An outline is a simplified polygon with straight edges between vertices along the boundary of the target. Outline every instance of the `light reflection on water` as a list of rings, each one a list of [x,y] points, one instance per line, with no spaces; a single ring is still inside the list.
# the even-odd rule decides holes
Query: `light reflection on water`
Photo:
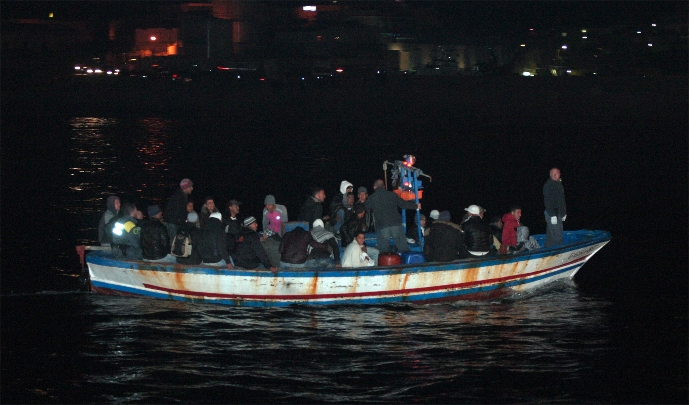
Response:
[[[28,388],[59,393],[58,402],[125,402],[136,398],[144,402],[197,402],[200,388],[205,402],[303,402],[305,398],[313,401],[452,402],[462,401],[505,402],[608,402],[612,399],[606,391],[588,391],[584,388],[595,381],[609,379],[600,362],[615,355],[610,343],[608,314],[610,303],[600,298],[583,297],[570,285],[563,285],[557,290],[512,303],[497,302],[471,306],[439,305],[410,305],[268,308],[236,308],[143,298],[129,298],[89,295],[23,297],[27,300],[61,300],[63,306],[50,316],[70,319],[70,328],[61,329],[62,337],[72,341],[70,363],[62,363],[52,353],[63,351],[56,341],[37,351],[35,358],[52,378],[23,383]],[[60,384],[70,386],[88,384],[89,390],[59,389]],[[12,346],[31,344],[18,338]],[[23,316],[35,317],[28,305]],[[7,357],[19,352],[9,346]],[[230,390],[232,399],[222,397]],[[11,300],[13,310],[19,303]],[[10,321],[11,330],[18,328]]]

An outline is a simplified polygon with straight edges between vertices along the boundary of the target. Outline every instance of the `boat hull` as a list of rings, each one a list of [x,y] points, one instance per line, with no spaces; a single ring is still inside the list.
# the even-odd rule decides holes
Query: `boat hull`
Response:
[[[499,298],[534,289],[561,279],[571,279],[588,260],[610,240],[610,233],[602,231],[574,231],[567,233],[565,245],[547,249],[540,249],[526,254],[501,256],[485,259],[470,259],[447,263],[426,263],[374,268],[281,270],[275,273],[265,270],[228,270],[224,268],[115,260],[105,252],[93,252],[86,256],[93,291],[106,294],[141,296],[240,306],[284,306],[288,305],[379,304],[399,302],[430,303]]]

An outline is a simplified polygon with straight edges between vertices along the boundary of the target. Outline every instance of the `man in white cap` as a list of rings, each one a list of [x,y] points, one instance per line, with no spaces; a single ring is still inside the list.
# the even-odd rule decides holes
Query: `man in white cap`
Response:
[[[220,212],[215,212],[210,214],[208,219],[202,224],[198,245],[197,247],[201,256],[203,264],[211,266],[226,267],[233,270],[232,260],[229,254],[224,230],[225,226],[222,222],[222,216]]]
[[[477,205],[471,205],[465,209],[469,217],[463,222],[461,226],[464,233],[464,241],[470,257],[484,257],[490,250],[490,246],[492,242],[492,236],[489,227],[483,222],[482,217],[483,212],[481,207]]]
[[[177,229],[185,223],[188,215],[187,209],[188,195],[192,193],[193,189],[193,183],[190,179],[186,178],[180,182],[180,187],[170,198],[164,211],[164,221],[168,229],[168,233],[171,242],[176,237]]]

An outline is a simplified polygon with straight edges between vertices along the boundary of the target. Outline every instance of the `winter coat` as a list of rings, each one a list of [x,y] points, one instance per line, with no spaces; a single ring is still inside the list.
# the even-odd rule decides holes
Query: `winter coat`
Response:
[[[161,221],[155,218],[151,218],[141,222],[140,246],[142,250],[142,255],[143,259],[152,260],[156,260],[164,258],[170,251],[170,240],[167,228]]]
[[[399,209],[403,209],[416,210],[417,204],[413,201],[406,201],[393,192],[384,189],[381,185],[368,197],[364,204],[367,209],[371,209],[375,223],[376,229],[379,231],[385,228],[393,226],[401,226],[402,222]]]
[[[280,260],[283,262],[293,264],[304,264],[308,258],[309,247],[314,248],[327,249],[327,245],[316,242],[309,231],[307,231],[300,227],[296,227],[295,229],[289,232],[285,233],[280,244],[279,249],[281,256]]]
[[[261,263],[267,268],[271,267],[270,260],[260,240],[259,234],[251,229],[245,227],[244,229],[238,238],[235,252],[232,257],[234,260],[235,265],[247,269],[256,269]]]
[[[567,213],[564,192],[564,188],[561,182],[549,178],[546,182],[543,189],[544,199],[545,211],[549,217],[556,216],[560,221]]]
[[[501,244],[513,247],[517,245],[517,234],[516,230],[519,225],[519,221],[515,218],[511,212],[505,214],[502,218],[503,224],[503,228]]]
[[[178,227],[185,223],[187,218],[188,213],[186,209],[188,198],[182,189],[178,189],[170,198],[166,205],[166,207],[163,214],[165,222],[178,226]]]
[[[198,246],[199,252],[204,263],[216,263],[223,259],[229,263],[230,257],[227,248],[227,244],[224,229],[224,224],[218,218],[208,218],[204,224],[200,229],[200,238]]]
[[[322,219],[323,216],[322,209],[323,211],[321,202],[317,200],[313,197],[309,196],[303,204],[300,210],[298,218],[299,221],[306,221],[309,225],[309,230],[313,229],[313,222],[317,219]]]
[[[106,226],[112,219],[118,216],[119,212],[120,211],[116,210],[114,205],[116,200],[119,199],[117,196],[109,196],[106,202],[106,210],[102,216],[99,222],[98,229],[98,235],[99,241],[101,245],[106,244],[110,244],[112,241],[112,236],[110,230]]]
[[[440,220],[436,220],[431,224],[428,236],[425,238],[424,255],[427,262],[448,262],[468,257],[468,253],[464,241],[464,236],[458,224],[447,221]]]
[[[461,227],[464,233],[464,239],[468,252],[489,252],[492,241],[492,235],[489,228],[482,220],[480,216],[472,215],[469,219],[464,222]]]

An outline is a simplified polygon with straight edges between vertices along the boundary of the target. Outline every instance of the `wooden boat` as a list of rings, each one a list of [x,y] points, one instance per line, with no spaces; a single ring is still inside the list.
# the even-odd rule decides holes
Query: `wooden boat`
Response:
[[[564,232],[564,244],[555,247],[543,248],[516,255],[506,255],[481,259],[467,259],[446,263],[428,263],[406,264],[391,267],[290,269],[277,271],[232,269],[214,267],[115,260],[108,251],[95,251],[85,255],[92,291],[107,294],[141,296],[197,302],[243,306],[285,306],[290,305],[379,304],[400,302],[431,303],[500,298],[535,289],[562,279],[571,279],[594,254],[610,241],[611,235],[606,231],[579,230]],[[544,235],[535,235],[542,246]]]

